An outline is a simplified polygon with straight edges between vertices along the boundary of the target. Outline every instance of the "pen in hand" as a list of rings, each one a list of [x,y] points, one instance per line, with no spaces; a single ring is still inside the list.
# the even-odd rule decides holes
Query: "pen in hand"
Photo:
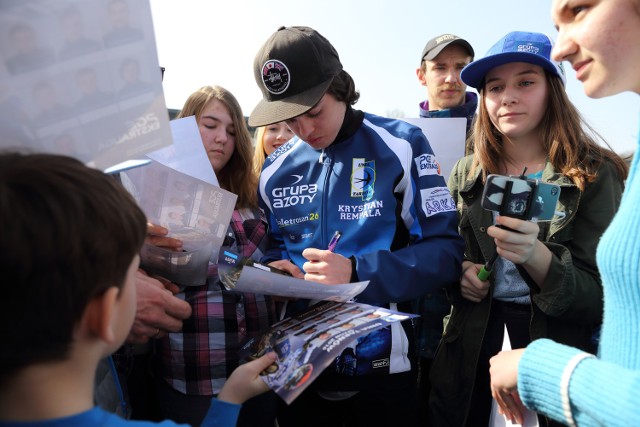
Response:
[[[341,236],[341,232],[336,230],[330,241],[327,248],[330,252],[334,252],[334,251]]]

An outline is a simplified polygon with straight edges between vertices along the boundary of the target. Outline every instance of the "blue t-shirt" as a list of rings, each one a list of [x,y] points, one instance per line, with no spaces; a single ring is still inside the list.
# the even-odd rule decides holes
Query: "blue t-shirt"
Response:
[[[99,407],[94,407],[93,409],[76,415],[60,418],[40,421],[26,422],[22,422],[0,421],[0,427],[121,427],[149,427],[154,426],[166,427],[189,426],[185,424],[177,424],[169,419],[158,423],[149,421],[126,420],[112,413],[106,411]],[[212,399],[212,403],[206,416],[201,426],[214,427],[228,427],[235,426],[241,406],[239,405]]]

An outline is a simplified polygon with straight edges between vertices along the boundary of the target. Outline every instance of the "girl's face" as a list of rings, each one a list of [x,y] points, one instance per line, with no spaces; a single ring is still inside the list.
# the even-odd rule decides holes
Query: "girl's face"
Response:
[[[211,164],[217,175],[227,164],[234,152],[235,148],[235,127],[231,116],[226,106],[220,101],[213,99],[205,106],[198,121],[198,125],[203,144]]]
[[[543,67],[523,62],[515,62],[499,66],[488,72],[485,79],[484,94],[484,102],[491,121],[498,131],[513,141],[530,137],[537,137],[538,128],[545,113],[548,102],[548,87]]]
[[[558,37],[553,52],[553,59],[569,61],[576,72],[576,78],[582,82],[586,94],[591,97],[598,98],[630,90],[640,94],[640,79],[637,72],[640,67],[640,50],[637,45],[640,38],[640,0],[553,0],[552,17],[559,31]]]
[[[271,154],[279,147],[291,139],[294,135],[292,131],[288,127],[284,121],[266,126],[263,136],[263,144],[264,150],[267,156]]]
[[[292,119],[286,120],[286,123],[293,133],[316,150],[324,149],[331,145],[336,138],[343,123],[347,107],[345,103],[337,100],[333,95],[326,93],[316,105],[307,112]]]

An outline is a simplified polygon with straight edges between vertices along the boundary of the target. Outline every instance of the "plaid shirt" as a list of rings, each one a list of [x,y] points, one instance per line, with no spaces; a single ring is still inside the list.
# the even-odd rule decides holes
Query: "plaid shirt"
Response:
[[[236,293],[227,291],[218,279],[217,265],[210,263],[209,275],[206,285],[185,288],[176,296],[189,302],[193,311],[192,317],[184,321],[182,331],[178,333],[171,333],[158,341],[157,348],[162,378],[177,391],[191,395],[205,395],[209,396],[218,394],[224,383],[231,373],[239,364],[238,350],[248,339],[266,330],[275,320],[275,308],[271,297],[247,293]],[[246,257],[259,260],[267,246],[266,223],[260,210],[234,210],[228,233],[223,246]]]

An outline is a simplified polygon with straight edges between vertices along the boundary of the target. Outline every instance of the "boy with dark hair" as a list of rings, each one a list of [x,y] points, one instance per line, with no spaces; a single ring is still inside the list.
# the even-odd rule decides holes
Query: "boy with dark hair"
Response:
[[[261,47],[254,60],[254,75],[264,97],[250,114],[249,125],[258,126],[284,121],[296,136],[266,159],[260,178],[259,201],[270,224],[269,233],[273,243],[263,260],[297,277],[330,285],[368,280],[370,285],[357,297],[358,302],[410,311],[410,301],[428,292],[437,290],[459,281],[464,244],[457,231],[455,204],[440,173],[434,153],[421,130],[403,121],[380,117],[353,108],[359,95],[352,77],[344,70],[337,51],[326,38],[311,27],[280,27]],[[391,425],[420,426],[415,388],[417,368],[413,355],[413,330],[411,322],[403,322],[373,332],[355,340],[317,380],[277,417],[280,426],[338,426],[345,419],[357,419],[357,425]],[[289,313],[301,308],[307,301],[288,301]],[[336,248],[330,243],[337,230],[342,237]]]
[[[0,351],[0,426],[91,426],[147,425],[151,423],[127,421],[94,406],[93,395],[95,372],[99,361],[120,347],[130,330],[135,316],[136,298],[134,279],[139,263],[138,253],[146,236],[146,218],[133,199],[114,179],[71,158],[57,155],[2,153],[0,157],[0,217],[3,227],[0,243],[3,255],[0,265],[4,275],[3,296],[0,300],[0,331],[3,341]],[[241,402],[268,389],[258,374],[275,360],[271,354],[236,370],[212,407],[203,425],[234,425]],[[168,420],[161,425],[176,425]]]

